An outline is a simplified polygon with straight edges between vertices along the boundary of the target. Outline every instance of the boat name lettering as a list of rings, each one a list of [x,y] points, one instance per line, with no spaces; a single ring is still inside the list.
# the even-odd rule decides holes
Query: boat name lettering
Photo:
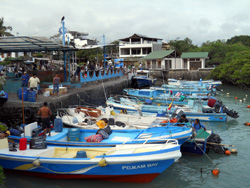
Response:
[[[122,166],[122,170],[132,170],[146,168],[154,167],[158,166],[158,163],[153,163],[149,164],[146,165],[144,164],[145,165],[140,165],[126,166]]]

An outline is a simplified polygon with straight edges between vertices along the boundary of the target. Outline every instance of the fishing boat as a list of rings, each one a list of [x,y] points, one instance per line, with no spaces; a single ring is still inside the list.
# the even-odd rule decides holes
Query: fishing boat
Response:
[[[151,113],[156,114],[156,116],[164,117],[165,116],[169,118],[167,119],[171,119],[172,114],[180,113],[180,112],[185,114],[189,120],[194,120],[198,118],[202,121],[221,121],[223,122],[227,120],[227,116],[229,116],[233,118],[238,118],[238,113],[233,110],[230,110],[221,103],[218,102],[216,103],[217,100],[212,98],[208,101],[209,106],[202,103],[191,100],[189,100],[187,105],[171,105],[171,107],[165,105],[161,105],[161,106],[144,103],[145,104],[140,104],[139,102],[129,98],[123,98],[121,97],[117,98],[111,97],[106,101],[107,105],[112,106],[115,110],[116,114],[117,113],[121,110],[126,110],[127,115],[128,114],[135,114],[139,111],[141,112],[143,116],[147,116],[147,114]],[[211,101],[213,101],[213,105],[211,107]]]
[[[127,182],[146,183],[150,182],[167,169],[171,165],[181,157],[180,146],[176,140],[169,140],[164,144],[135,144],[131,145],[127,144],[121,145],[117,145],[114,147],[57,147],[50,146],[45,149],[30,149],[28,144],[27,149],[14,151],[9,151],[8,143],[7,139],[0,139],[0,165],[5,169],[32,176],[36,176],[45,178],[64,179],[93,179],[118,182]]]
[[[145,87],[154,85],[156,81],[156,79],[151,76],[150,75],[150,71],[148,70],[137,70],[136,74],[137,72],[136,76],[133,77],[133,78],[136,82],[136,83],[139,88],[141,87]]]
[[[208,80],[204,80],[200,79],[200,81],[194,81],[178,80],[170,78],[168,80],[168,84],[171,85],[198,85],[205,84],[213,86],[218,86],[222,85],[222,82],[220,81]]]
[[[46,140],[49,145],[72,146],[100,145],[104,145],[113,146],[119,144],[124,144],[125,142],[128,144],[134,143],[132,144],[142,143],[146,140],[149,140],[148,143],[158,143],[168,139],[177,139],[179,144],[183,144],[186,140],[190,138],[192,134],[192,129],[184,126],[183,127],[173,126],[171,125],[163,126],[159,124],[152,125],[146,129],[133,129],[113,130],[111,125],[111,134],[105,139],[101,138],[98,142],[96,141],[91,142],[86,138],[97,134],[97,130],[93,129],[66,128],[62,128],[60,131],[52,130],[51,135],[46,138]],[[43,130],[37,125],[37,122],[35,122],[25,126],[24,130],[25,132],[20,136],[14,136],[10,135],[9,138],[17,142],[24,137],[29,141],[34,137],[43,136],[39,132]]]
[[[221,143],[222,140],[219,135],[213,133],[213,131],[200,129],[197,133],[196,136],[187,141],[181,145],[181,152],[184,154],[193,154],[202,155],[209,152],[211,150],[215,152],[216,153],[224,154],[227,149],[227,148],[223,147],[226,145]]]
[[[99,129],[97,125],[95,123],[101,119],[105,119],[109,120],[109,124],[112,128],[113,130],[132,129],[143,129],[147,128],[151,125],[163,120],[166,120],[166,118],[157,117],[157,114],[147,113],[149,114],[145,113],[143,116],[140,114],[130,114],[117,112],[115,113],[113,108],[109,106],[105,108],[101,107],[95,108],[91,108],[80,106],[70,106],[69,108],[65,109],[58,109],[57,112],[57,117],[62,119],[63,124],[67,125],[65,126],[69,126],[76,127],[82,129]],[[122,126],[118,123],[122,121]]]
[[[187,100],[197,100],[202,99],[207,100],[208,98],[208,96],[207,95],[194,93],[190,95],[182,95],[181,92],[176,93],[175,95],[171,95],[171,93],[164,93],[164,91],[162,90],[146,89],[123,89],[124,93],[129,96],[136,97],[138,100],[143,101],[150,100],[154,103],[161,104],[169,104],[173,102],[173,104],[184,105],[188,104]]]

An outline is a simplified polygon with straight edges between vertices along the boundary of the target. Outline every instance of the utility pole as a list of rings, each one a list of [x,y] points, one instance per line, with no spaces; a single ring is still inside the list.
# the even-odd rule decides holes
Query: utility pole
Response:
[[[67,52],[63,51],[64,61],[64,82],[67,82],[67,78],[65,77],[67,77],[66,68],[66,53]],[[62,27],[63,41],[63,46],[65,46],[65,36],[66,32],[65,23],[63,19],[62,22]]]
[[[104,58],[104,62],[103,67],[104,65],[104,71],[106,66],[105,65],[106,60],[105,55],[105,35],[103,33],[103,50]]]

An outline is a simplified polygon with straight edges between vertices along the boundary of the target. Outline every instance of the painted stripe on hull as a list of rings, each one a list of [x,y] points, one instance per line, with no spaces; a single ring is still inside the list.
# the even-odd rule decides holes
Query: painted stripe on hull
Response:
[[[140,183],[148,183],[150,182],[157,177],[160,173],[147,174],[127,175],[93,175],[69,174],[57,174],[43,173],[24,171],[18,171],[6,169],[6,171],[12,172],[25,175],[40,177],[44,178],[59,179],[94,179],[103,181],[120,182]]]

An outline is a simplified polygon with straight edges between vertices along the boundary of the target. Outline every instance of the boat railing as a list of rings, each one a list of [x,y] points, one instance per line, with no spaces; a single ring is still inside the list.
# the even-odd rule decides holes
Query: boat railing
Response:
[[[114,102],[118,102],[119,104],[121,102],[120,98],[125,98],[132,101],[137,103],[138,104],[142,103],[141,102],[137,97],[124,95],[110,95],[110,97],[112,97]]]
[[[162,127],[179,127],[190,128],[191,127],[190,123],[180,123],[182,122],[172,123],[168,122],[166,123],[162,123],[152,124],[148,127],[149,129],[152,128],[161,126]]]
[[[178,141],[175,139],[155,139],[149,138],[151,139],[134,139],[128,140],[121,144],[121,145],[125,145],[130,144],[129,142],[137,141],[135,142],[143,141],[143,143],[138,144],[138,147],[133,148],[133,152],[131,153],[133,153],[138,149],[152,148],[153,147],[147,144],[150,140],[151,141],[150,144],[154,144],[161,143],[161,148],[159,150],[165,149],[164,148],[165,146],[169,144],[171,144],[178,145]],[[114,149],[107,151],[104,155],[110,154],[109,153],[111,152],[123,150],[131,150],[131,148],[116,148],[118,149]],[[155,142],[152,141],[156,140],[155,141]]]

